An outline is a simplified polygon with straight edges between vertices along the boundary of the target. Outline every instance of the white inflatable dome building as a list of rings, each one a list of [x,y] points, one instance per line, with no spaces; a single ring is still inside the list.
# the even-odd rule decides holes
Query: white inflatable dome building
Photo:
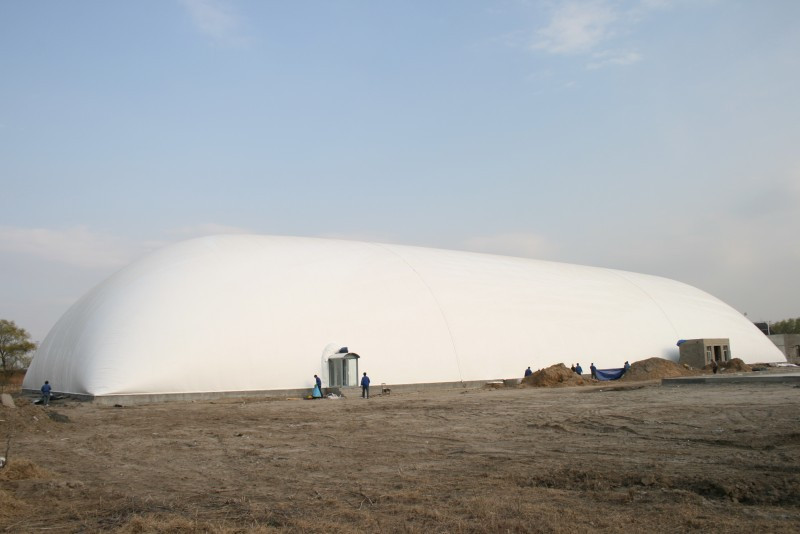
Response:
[[[405,246],[327,239],[224,234],[190,240],[163,248],[119,271],[84,296],[58,321],[39,348],[25,378],[24,388],[35,390],[48,379],[56,391],[94,396],[264,392],[311,387],[314,373],[322,377],[325,386],[355,384],[365,371],[375,384],[454,383],[520,377],[526,367],[541,368],[557,363],[581,362],[586,369],[591,361],[600,369],[655,356],[678,360],[678,339],[730,338],[731,355],[748,362],[785,360],[773,343],[737,311],[705,292],[673,280],[622,271],[510,257]]]

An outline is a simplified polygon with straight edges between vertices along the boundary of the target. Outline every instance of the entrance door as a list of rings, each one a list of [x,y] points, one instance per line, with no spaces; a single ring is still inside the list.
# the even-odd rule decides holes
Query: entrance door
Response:
[[[329,373],[329,381],[331,387],[353,386],[358,386],[358,363],[359,355],[352,353],[340,355],[342,357],[332,357],[328,359]]]

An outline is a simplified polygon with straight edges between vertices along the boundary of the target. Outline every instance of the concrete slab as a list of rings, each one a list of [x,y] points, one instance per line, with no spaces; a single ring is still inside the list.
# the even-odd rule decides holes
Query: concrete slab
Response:
[[[274,398],[303,398],[311,394],[311,387],[302,389],[257,391],[209,392],[183,393],[104,395],[103,396],[58,392],[59,396],[81,401],[88,401],[98,405],[127,406],[158,403],[204,401],[211,401],[220,399],[243,398],[257,398],[261,397]],[[23,393],[32,397],[36,397],[37,391],[23,389]]]
[[[701,385],[724,385],[747,384],[757,384],[761,383],[765,384],[800,383],[800,371],[789,371],[785,372],[759,372],[728,374],[706,375],[700,376],[665,378],[660,382],[664,386]]]

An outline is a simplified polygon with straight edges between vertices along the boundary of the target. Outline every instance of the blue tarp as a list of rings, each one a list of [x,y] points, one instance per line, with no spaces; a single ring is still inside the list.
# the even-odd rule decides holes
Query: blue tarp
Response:
[[[613,380],[619,379],[625,372],[625,368],[617,368],[615,369],[597,369],[596,372],[597,379],[602,381]]]

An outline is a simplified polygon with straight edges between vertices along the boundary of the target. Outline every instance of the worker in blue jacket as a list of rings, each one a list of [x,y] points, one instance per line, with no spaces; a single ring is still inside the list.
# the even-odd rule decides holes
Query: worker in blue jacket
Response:
[[[575,371],[578,375],[582,375],[582,368],[579,363],[576,366]]]
[[[322,398],[323,394],[322,396],[321,379],[316,375],[314,375],[315,381],[315,385],[313,389],[312,390],[312,398]]]
[[[369,398],[369,388],[370,380],[365,371],[361,380],[362,392],[362,398]]]
[[[322,393],[322,383],[321,378],[317,375],[316,374],[314,376],[317,389],[318,387],[321,395]]]
[[[46,380],[41,388],[42,397],[41,398],[41,403],[46,406],[49,405],[51,394],[51,386],[47,380]]]

